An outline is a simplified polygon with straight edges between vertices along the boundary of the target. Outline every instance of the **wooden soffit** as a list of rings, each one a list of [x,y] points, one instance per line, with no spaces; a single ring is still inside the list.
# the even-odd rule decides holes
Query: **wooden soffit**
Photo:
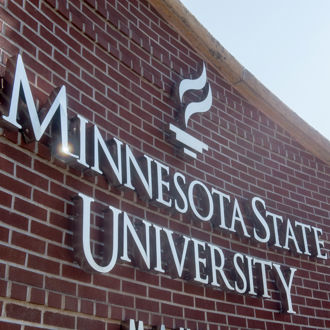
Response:
[[[155,9],[198,53],[203,59],[209,63],[249,101],[253,105],[259,110],[290,133],[304,148],[329,165],[330,165],[330,141],[313,128],[301,118],[263,85],[259,80],[239,63],[199,22],[181,3],[179,0],[148,0]]]

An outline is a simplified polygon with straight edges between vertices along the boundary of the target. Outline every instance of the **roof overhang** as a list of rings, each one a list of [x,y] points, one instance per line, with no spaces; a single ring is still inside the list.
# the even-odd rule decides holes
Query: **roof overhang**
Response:
[[[203,59],[209,63],[253,105],[258,109],[283,128],[307,150],[330,166],[330,141],[308,124],[271,92],[252,74],[239,63],[199,22],[182,4],[179,0],[148,0],[151,4],[158,12],[198,53]]]

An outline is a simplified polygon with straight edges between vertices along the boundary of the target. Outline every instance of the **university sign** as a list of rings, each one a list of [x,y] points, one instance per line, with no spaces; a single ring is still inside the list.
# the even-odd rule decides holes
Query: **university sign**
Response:
[[[179,83],[179,98],[181,103],[183,102],[183,98],[184,94],[188,91],[200,90],[206,87],[207,91],[205,98],[199,102],[191,102],[185,107],[185,111],[181,113],[180,121],[182,126],[187,127],[188,121],[191,116],[196,113],[208,111],[211,107],[212,103],[212,92],[209,83],[207,83],[206,70],[205,64],[203,62],[203,70],[201,74],[198,78],[194,79],[185,79]],[[185,154],[194,158],[198,158],[196,152],[202,152],[203,150],[208,151],[208,146],[204,143],[173,124],[170,124],[169,127],[170,133],[175,136],[173,139],[175,144],[182,147],[183,151]]]
[[[256,196],[249,200],[243,201],[198,180],[192,179],[147,155],[138,160],[129,146],[115,137],[110,141],[105,141],[96,125],[91,126],[85,118],[79,115],[73,119],[68,118],[65,86],[61,87],[49,102],[50,107],[42,112],[42,119],[36,108],[21,56],[19,54],[16,61],[11,60],[12,68],[6,72],[6,81],[11,89],[6,92],[8,104],[2,108],[2,125],[16,129],[20,129],[25,136],[39,141],[50,126],[53,152],[61,159],[104,176],[112,186],[136,191],[139,197],[160,207],[169,208],[188,217],[192,215],[198,221],[211,223],[214,230],[230,233],[235,233],[245,239],[284,251],[290,250],[295,254],[314,256],[321,259],[327,259],[327,255],[323,250],[324,242],[321,238],[322,230],[299,221],[292,221],[281,214],[275,213],[268,208],[264,200]],[[101,273],[111,272],[118,262],[131,263],[145,270],[161,273],[241,294],[260,295],[265,298],[271,298],[267,278],[267,273],[275,278],[278,289],[281,294],[283,309],[289,313],[295,313],[292,303],[291,290],[296,268],[226,249],[209,242],[175,232],[145,219],[139,219],[110,204],[104,215],[104,225],[103,260],[95,259],[91,247],[91,211],[94,201],[92,197],[80,192],[75,199],[77,213],[74,249],[76,258],[83,269]],[[200,102],[188,104],[185,109],[184,126],[195,112],[204,112],[210,109],[212,102],[211,88],[207,82],[205,64],[202,71],[200,78],[183,80],[179,87],[179,95],[181,103],[185,91],[206,88],[205,98]],[[197,153],[208,149],[207,145],[185,132],[183,128],[170,124],[170,130],[186,154],[196,159]]]

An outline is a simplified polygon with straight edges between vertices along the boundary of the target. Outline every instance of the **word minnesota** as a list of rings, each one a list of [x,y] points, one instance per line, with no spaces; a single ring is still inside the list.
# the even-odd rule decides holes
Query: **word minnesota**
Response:
[[[171,208],[182,214],[192,214],[198,221],[211,222],[214,229],[235,233],[249,239],[278,248],[327,260],[327,254],[321,252],[325,242],[320,239],[323,230],[297,221],[293,222],[267,209],[265,201],[258,197],[253,197],[251,202],[245,201],[243,207],[241,201],[213,187],[209,188],[203,182],[189,178],[179,172],[174,172],[166,165],[146,155],[137,159],[129,146],[115,138],[106,142],[97,126],[89,124],[85,118],[79,115],[68,121],[66,89],[63,85],[49,101],[50,107],[38,113],[32,95],[22,58],[19,54],[16,61],[9,60],[5,77],[6,83],[5,93],[10,95],[11,99],[2,105],[2,124],[8,127],[21,130],[25,138],[39,141],[46,132],[50,131],[52,149],[57,157],[97,174],[103,174],[112,186],[135,190],[140,198],[156,204],[157,206]],[[132,262],[131,257],[138,266],[163,273],[167,272],[173,276],[191,278],[197,282],[237,292],[255,295],[260,292],[264,298],[270,297],[267,286],[266,272],[270,269],[273,273],[283,297],[283,304],[288,313],[294,313],[291,301],[291,289],[295,268],[290,268],[288,277],[284,276],[279,264],[224,250],[215,245],[182,235],[176,234],[169,230],[150,223],[144,220],[140,221],[140,235],[131,221],[128,214],[110,205],[106,221],[104,248],[108,260],[103,260],[102,266],[94,260],[90,246],[90,214],[92,198],[79,192],[78,204],[80,221],[76,234],[79,238],[75,244],[78,258],[85,269],[101,272],[110,272],[120,256],[121,261]],[[262,280],[257,290],[254,282],[255,272],[260,273]],[[132,251],[132,245],[128,237],[134,241],[136,249]],[[8,86],[12,86],[12,91],[7,91]]]

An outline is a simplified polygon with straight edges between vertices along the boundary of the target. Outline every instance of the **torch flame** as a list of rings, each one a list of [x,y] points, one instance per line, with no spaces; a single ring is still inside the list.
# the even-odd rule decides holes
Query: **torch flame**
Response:
[[[205,64],[203,62],[203,69],[201,75],[196,79],[185,79],[180,83],[179,88],[179,93],[180,101],[182,102],[185,92],[189,90],[199,90],[205,87],[207,83],[206,70]],[[205,112],[209,110],[212,104],[212,93],[210,85],[208,83],[208,91],[206,97],[202,101],[198,102],[193,102],[188,104],[185,110],[185,124],[187,127],[187,123],[190,117],[195,113],[201,112]]]

